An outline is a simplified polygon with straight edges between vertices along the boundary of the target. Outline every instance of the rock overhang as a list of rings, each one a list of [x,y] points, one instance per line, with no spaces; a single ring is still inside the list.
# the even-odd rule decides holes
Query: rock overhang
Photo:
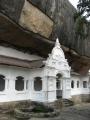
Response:
[[[15,17],[15,20],[13,16],[14,15],[16,14],[7,14],[6,10],[5,12],[6,8],[4,10],[4,6],[2,11],[5,15],[4,16],[1,12],[0,17],[0,27],[1,25],[0,34],[0,43],[3,44],[10,44],[8,45],[13,46],[19,49],[23,49],[23,50],[27,51],[27,50],[31,52],[39,55],[45,57],[47,57],[48,53],[50,53],[52,48],[53,48],[54,42],[48,38],[44,35],[37,32],[36,33],[31,31],[29,30],[31,29],[25,29],[27,28],[19,25],[21,24],[18,24],[18,22],[20,18],[21,12],[23,8],[24,2],[24,0],[23,1],[22,6],[20,6],[18,17],[17,20]],[[80,71],[84,71],[82,72],[88,71],[86,70],[90,68],[90,59],[86,58],[82,58],[81,56],[78,57],[74,55],[74,56],[70,53],[68,57],[67,55],[68,61],[69,59],[70,64],[75,70],[79,72]],[[6,0],[6,2],[9,6],[9,0]],[[0,1],[1,2],[5,2],[5,0],[3,1],[4,0]],[[84,61],[83,63],[80,61]],[[14,1],[15,3],[15,0],[11,0]],[[70,60],[69,58],[70,55]],[[11,17],[13,17],[13,18],[11,18]],[[72,60],[72,64],[71,62]],[[79,68],[78,66],[79,64]],[[20,3],[20,0],[19,1]]]
[[[6,16],[1,13],[0,14],[0,27],[1,25],[0,34],[0,43],[2,44],[4,43],[9,44],[13,46],[16,46],[18,48],[26,49],[30,50],[29,49],[33,52],[34,52],[43,56],[47,56],[48,50],[49,52],[52,47],[54,42],[53,42],[46,38],[42,36],[31,31],[26,30],[22,27],[14,22]]]

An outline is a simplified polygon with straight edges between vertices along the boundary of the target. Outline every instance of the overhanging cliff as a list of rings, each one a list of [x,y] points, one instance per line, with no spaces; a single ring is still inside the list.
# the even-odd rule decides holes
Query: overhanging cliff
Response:
[[[21,26],[25,29],[29,31],[31,31],[35,33],[43,36],[44,37],[49,38],[50,34],[51,35],[53,27],[53,23],[54,24],[52,20],[39,9],[36,7],[30,2],[27,1],[29,0],[0,0],[0,12],[7,16],[15,22]]]
[[[81,55],[84,56],[90,57],[90,49],[89,51],[90,47],[90,30],[88,27],[88,37],[85,39],[76,38],[75,32],[75,28],[76,26],[74,20],[74,15],[76,11],[76,9],[72,6],[68,0],[29,0],[31,1],[38,7],[44,11],[46,15],[47,14],[50,17],[55,21],[54,29],[53,30],[53,34],[51,38],[53,41],[53,39],[55,35],[56,34],[57,34],[60,40],[60,43],[63,45],[67,46],[67,47],[72,49],[74,50]]]
[[[73,16],[76,10],[75,9],[68,1],[69,0],[0,0],[0,13],[1,11],[0,18],[0,44],[5,45],[12,46],[18,49],[26,51],[33,53],[38,54],[41,56],[47,57],[48,53],[50,53],[51,50],[54,44],[55,38],[58,36],[60,40],[60,43],[65,46],[63,49],[70,64],[75,71],[82,72],[86,73],[90,67],[90,49],[89,51],[90,46],[90,42],[89,37],[83,41],[79,39],[75,39],[75,30],[74,32],[75,25]],[[79,55],[73,54],[75,52],[71,52],[71,50],[75,50],[78,54]],[[36,6],[32,5],[35,4]],[[64,48],[67,47],[67,49]],[[87,57],[82,57],[85,56]]]
[[[75,29],[74,14],[76,11],[74,7],[70,4],[68,0],[0,0],[0,11],[7,16],[13,20],[17,23],[21,25],[24,29],[29,30],[30,30],[45,37],[50,38],[50,40],[54,40],[55,42],[55,39],[58,35],[61,44],[65,46],[74,50],[82,56],[85,56],[90,57],[90,49],[89,51],[90,45],[90,30],[88,27],[88,36],[87,38],[82,40],[83,39],[76,38],[75,31]],[[38,9],[32,5],[31,2],[39,8],[39,9]],[[54,26],[53,28],[53,24],[52,19],[54,22]],[[39,12],[41,11],[39,10],[40,8],[43,12]],[[49,17],[47,17],[48,14]],[[46,14],[46,17],[45,15]]]

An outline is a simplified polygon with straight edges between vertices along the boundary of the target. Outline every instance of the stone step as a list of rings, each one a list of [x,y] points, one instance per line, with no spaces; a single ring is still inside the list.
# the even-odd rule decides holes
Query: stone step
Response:
[[[59,99],[55,101],[55,102],[47,104],[50,106],[54,108],[59,108],[72,106],[75,104],[73,102],[67,99]]]
[[[72,106],[74,103],[71,101],[67,99],[62,99],[63,104],[65,107]]]

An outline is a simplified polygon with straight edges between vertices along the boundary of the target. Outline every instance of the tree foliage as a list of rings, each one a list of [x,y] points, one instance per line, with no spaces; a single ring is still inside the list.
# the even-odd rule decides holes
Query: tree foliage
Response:
[[[75,30],[76,36],[80,38],[81,39],[85,39],[88,35],[87,29],[88,23],[85,17],[79,15],[75,22]],[[77,14],[78,14],[78,13],[77,12]]]
[[[81,15],[85,15],[86,18],[90,17],[90,0],[79,0],[77,7],[79,11],[79,12]]]
[[[90,25],[90,22],[86,19],[90,17],[90,0],[79,0],[77,7],[78,9],[74,16],[75,26],[75,30],[76,36],[80,38],[80,39],[84,39],[87,38],[88,34],[88,25]]]

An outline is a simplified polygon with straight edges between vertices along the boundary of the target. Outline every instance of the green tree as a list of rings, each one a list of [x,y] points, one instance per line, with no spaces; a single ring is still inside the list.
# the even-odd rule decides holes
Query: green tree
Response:
[[[90,22],[86,19],[89,17],[90,17],[90,0],[79,0],[77,7],[78,8],[76,13],[74,14],[75,26],[75,31],[77,39],[78,37],[83,40],[84,39],[88,37],[88,26],[90,26]]]
[[[79,0],[77,7],[80,14],[85,16],[86,18],[90,17],[90,0]]]

